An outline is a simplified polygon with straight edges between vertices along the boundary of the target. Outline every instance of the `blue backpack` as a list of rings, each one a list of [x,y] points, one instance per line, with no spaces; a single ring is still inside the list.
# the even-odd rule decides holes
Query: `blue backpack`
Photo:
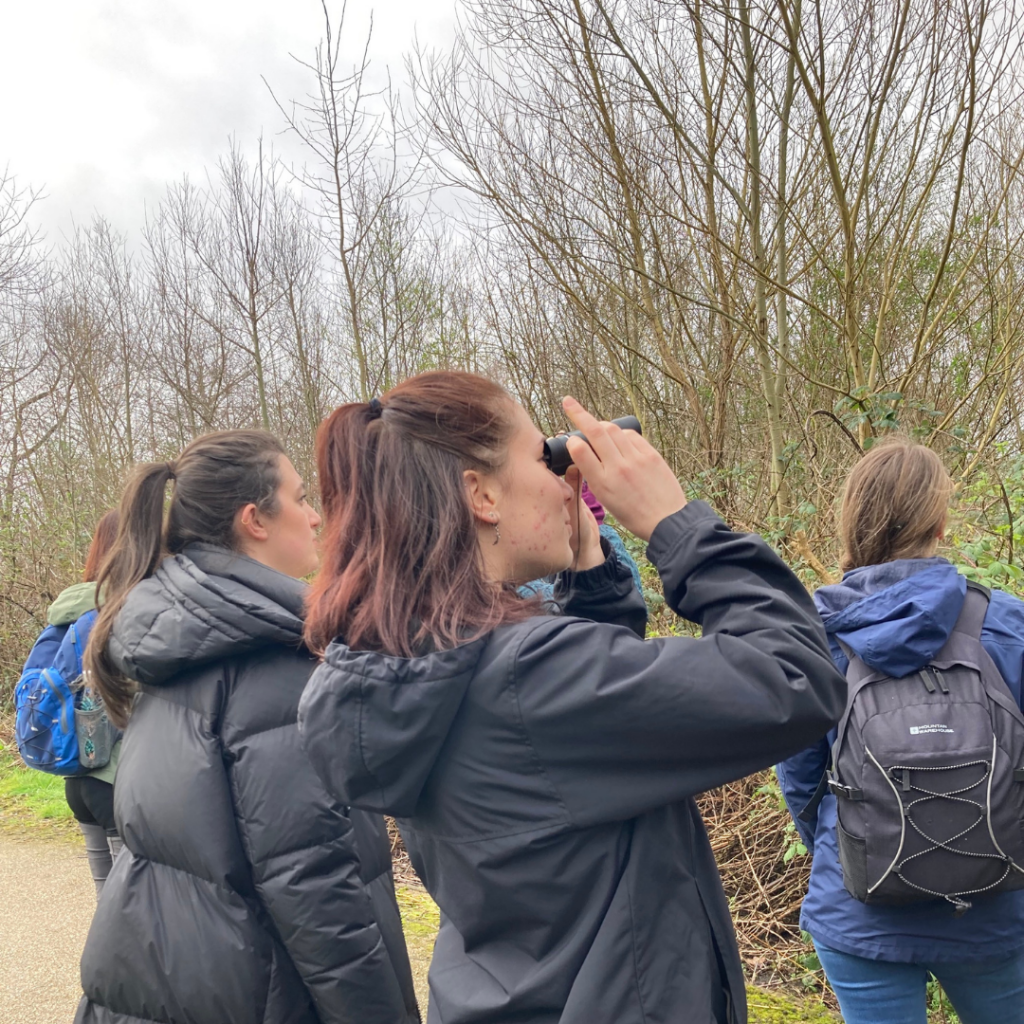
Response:
[[[75,711],[80,707],[82,694],[82,662],[88,638],[98,613],[94,610],[86,613],[67,628],[54,658],[43,665],[32,665],[37,659],[31,655],[15,689],[15,732],[18,749],[26,765],[53,774],[64,776],[79,775],[101,766],[88,757],[81,758]],[[33,652],[53,643],[57,636],[50,636],[55,627],[49,627],[40,637]]]

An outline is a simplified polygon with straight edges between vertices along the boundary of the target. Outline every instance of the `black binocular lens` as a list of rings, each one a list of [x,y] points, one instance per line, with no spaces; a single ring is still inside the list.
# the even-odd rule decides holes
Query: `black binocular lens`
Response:
[[[573,462],[566,443],[569,437],[579,437],[586,441],[586,437],[580,430],[564,433],[545,439],[544,458],[550,470],[560,476],[564,476],[568,468]],[[642,435],[642,428],[639,420],[633,416],[625,416],[610,421],[623,429],[631,430]]]

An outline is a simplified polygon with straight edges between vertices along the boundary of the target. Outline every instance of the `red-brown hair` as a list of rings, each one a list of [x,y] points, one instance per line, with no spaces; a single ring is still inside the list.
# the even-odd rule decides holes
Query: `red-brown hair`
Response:
[[[117,533],[119,521],[119,514],[117,509],[111,509],[101,518],[95,529],[87,556],[83,573],[83,582],[93,582],[98,580],[103,563],[115,540]]]
[[[538,602],[523,600],[512,584],[489,581],[484,574],[476,530],[464,483],[463,471],[501,472],[514,428],[512,400],[501,387],[480,375],[436,370],[405,380],[374,403],[352,403],[337,408],[319,427],[316,449],[323,516],[322,567],[312,587],[306,618],[306,643],[320,654],[335,637],[354,648],[410,657],[429,649],[446,649],[479,637],[503,623],[537,614]]]

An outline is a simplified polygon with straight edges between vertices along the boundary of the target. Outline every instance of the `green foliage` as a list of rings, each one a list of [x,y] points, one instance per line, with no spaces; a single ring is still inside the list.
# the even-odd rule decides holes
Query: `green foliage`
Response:
[[[755,790],[755,796],[768,798],[777,806],[779,810],[786,811],[787,807],[778,780],[776,771],[774,767],[769,770],[770,776],[769,780]]]
[[[787,864],[797,856],[802,857],[807,855],[808,851],[806,846],[799,837],[794,824],[791,821],[784,829],[784,839],[785,847],[783,855],[783,861]]]
[[[867,451],[879,437],[896,430],[906,429],[912,436],[921,439],[930,434],[936,421],[942,416],[942,412],[929,403],[915,399],[908,400],[901,392],[874,392],[866,385],[860,385],[838,400],[834,406],[834,413],[852,433],[856,434],[858,430],[866,425],[870,432],[863,442],[863,448]]]
[[[792,820],[788,820],[783,828],[782,839],[782,859],[784,864],[789,864],[795,857],[805,857],[808,853],[807,848],[800,837],[795,825]],[[780,787],[774,766],[770,771],[770,779],[755,790],[755,797],[768,799],[780,810],[788,813],[788,809]]]
[[[898,403],[902,401],[903,395],[898,392],[874,392],[866,385],[860,385],[835,403],[834,411],[849,430],[855,431],[866,424],[877,433],[895,429],[900,425],[897,413]]]
[[[801,930],[802,950],[796,958],[804,973],[800,976],[799,981],[804,988],[809,990],[820,989],[824,987],[826,983],[823,969],[813,944],[810,934]]]
[[[960,1020],[948,998],[937,979],[932,976],[927,984],[927,1000],[929,1020],[930,1024],[960,1024]]]
[[[1024,575],[1020,563],[1024,550],[1024,456],[1009,451],[1007,445],[1001,443],[993,446],[998,465],[998,471],[992,465],[979,469],[962,489],[956,504],[961,511],[948,530],[948,541],[951,547],[950,557],[965,575],[985,585],[1018,594],[1024,593]]]

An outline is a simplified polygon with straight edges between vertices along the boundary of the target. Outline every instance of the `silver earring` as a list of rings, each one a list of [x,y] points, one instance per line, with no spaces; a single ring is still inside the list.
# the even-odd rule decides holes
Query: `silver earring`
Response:
[[[492,545],[497,545],[500,540],[500,532],[499,525],[496,521],[494,524],[495,538]]]

